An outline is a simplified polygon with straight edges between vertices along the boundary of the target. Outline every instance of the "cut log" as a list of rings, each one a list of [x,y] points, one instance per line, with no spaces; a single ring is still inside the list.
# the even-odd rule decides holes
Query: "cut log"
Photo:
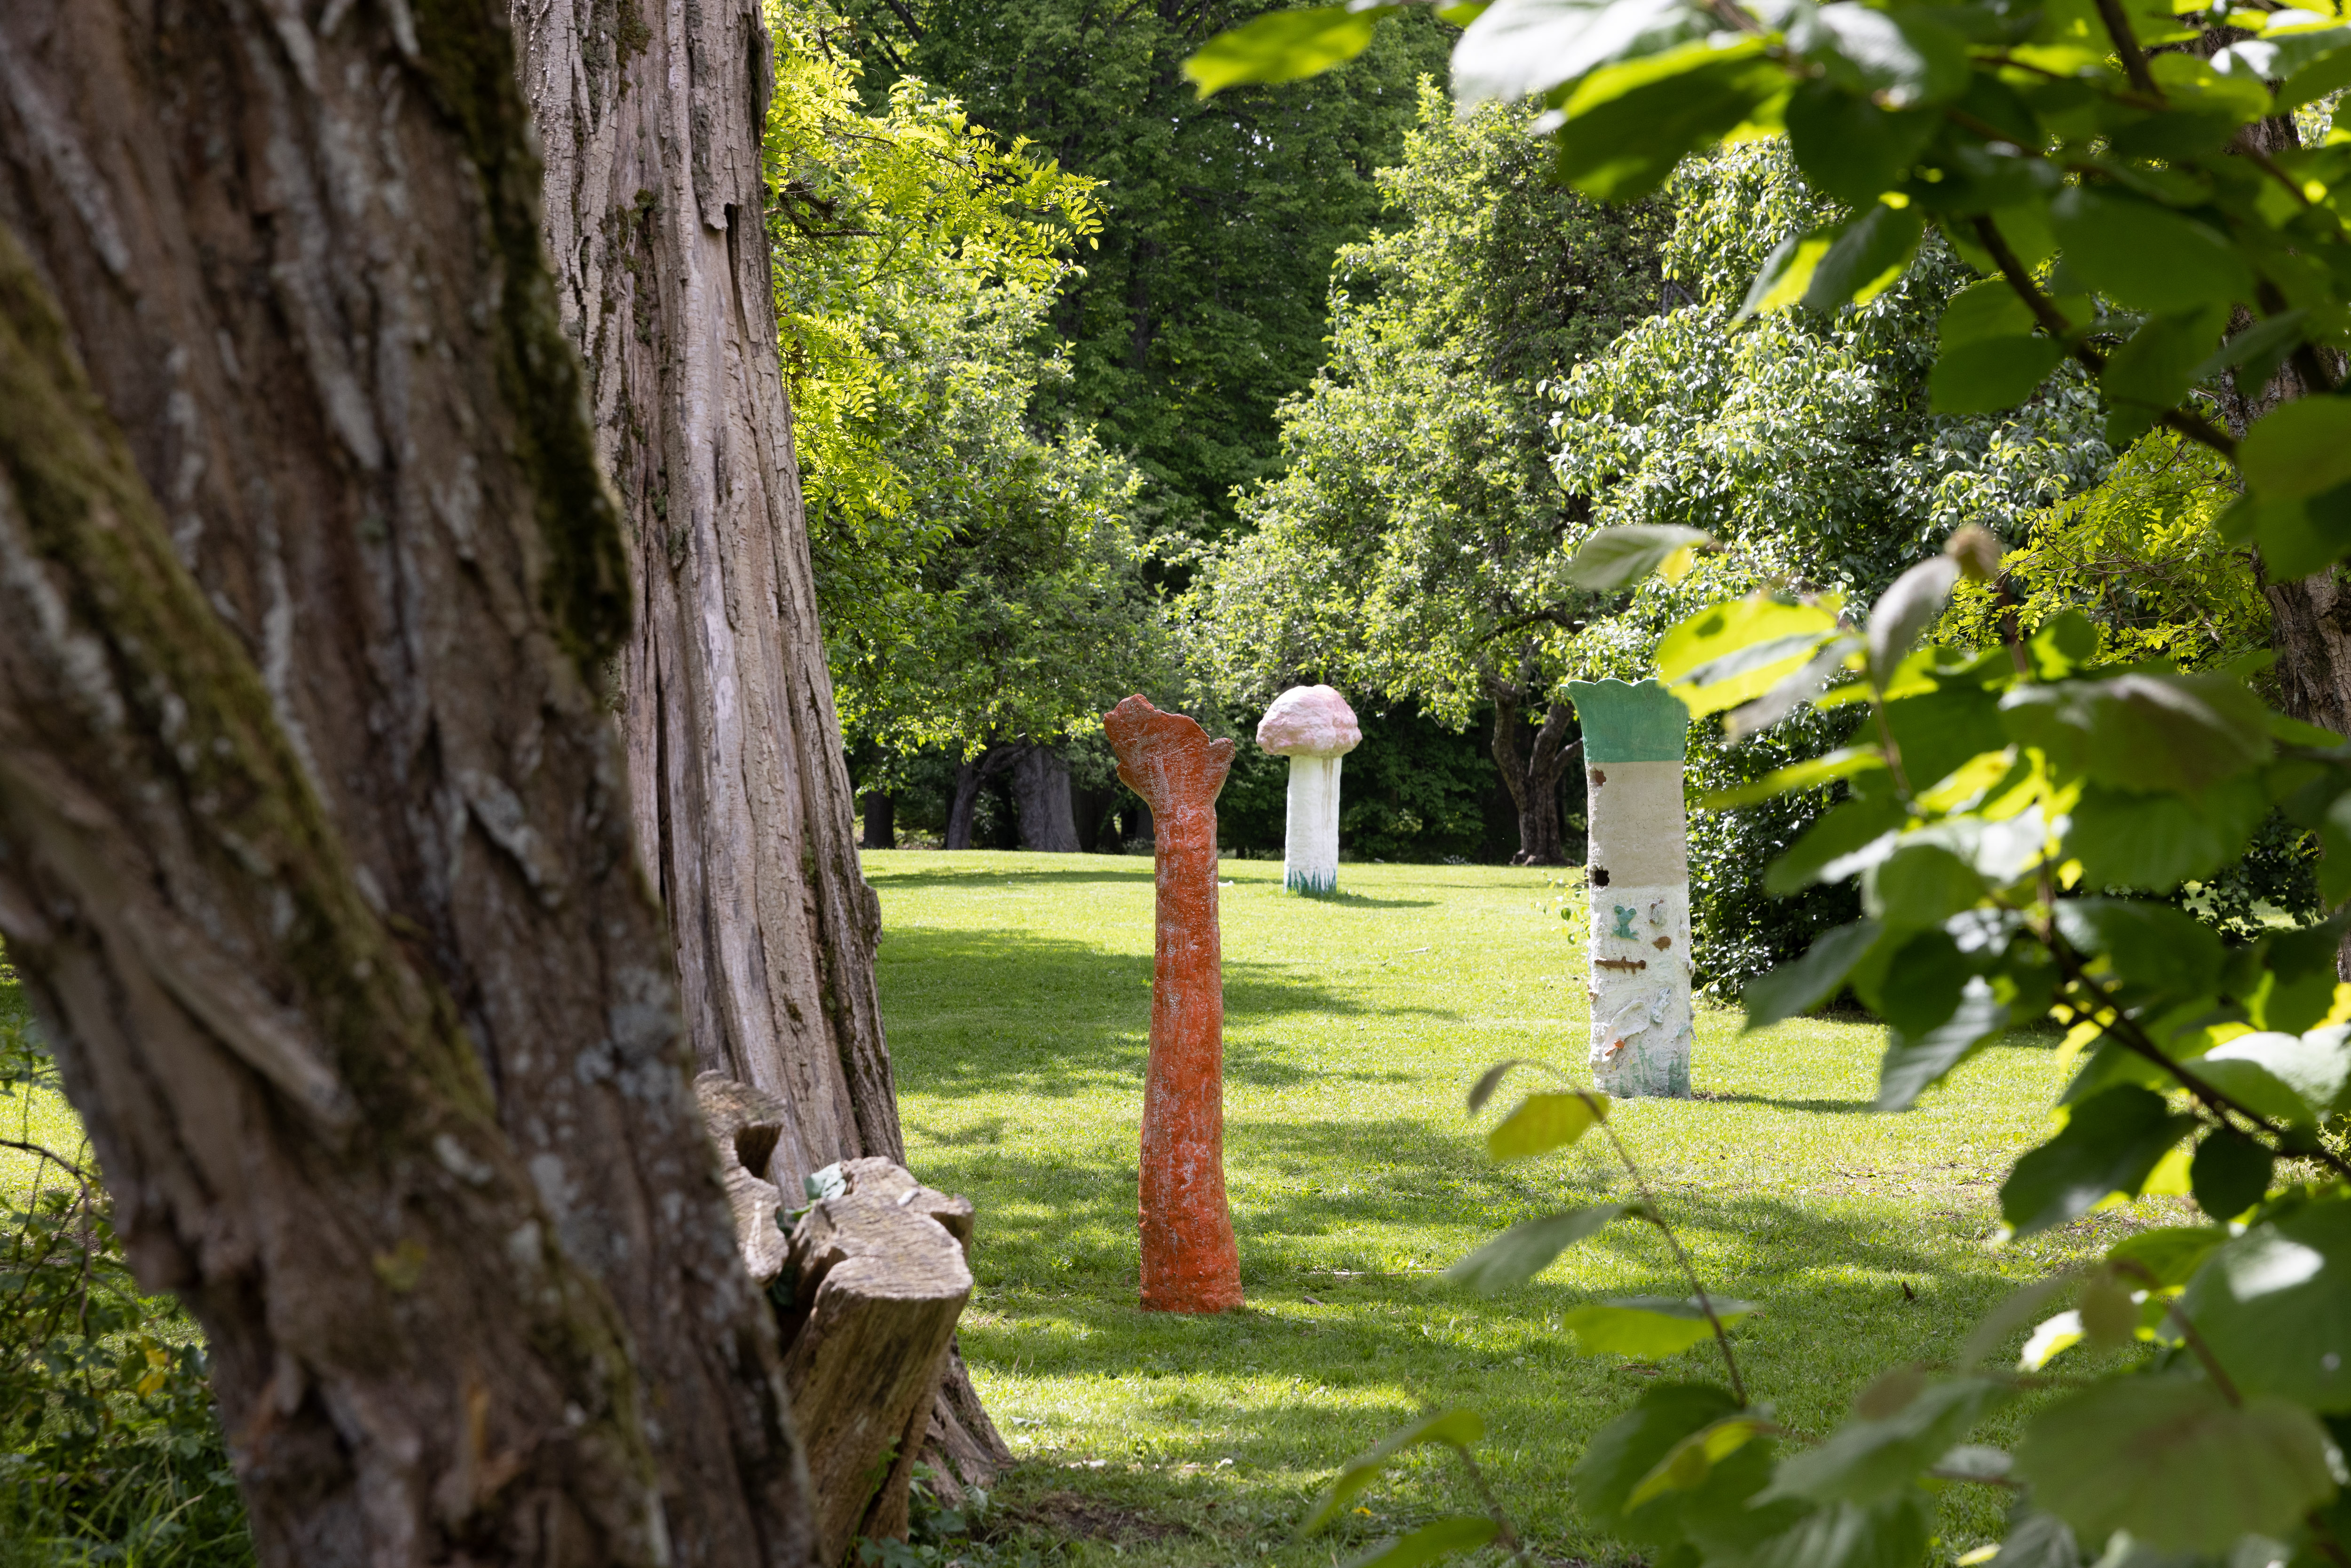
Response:
[[[781,1189],[768,1178],[778,1145],[790,1123],[790,1108],[774,1094],[706,1071],[695,1079],[696,1096],[718,1155],[740,1255],[755,1283],[765,1289],[783,1270],[788,1254],[787,1239],[777,1219],[784,1206]]]
[[[973,1288],[966,1253],[974,1212],[968,1200],[936,1193],[890,1160],[868,1156],[840,1166],[846,1190],[811,1204],[792,1232],[784,1270],[792,1282],[791,1306],[782,1313],[785,1379],[816,1496],[820,1563],[840,1563],[858,1536],[904,1536],[914,1458],[934,1421],[956,1322]]]

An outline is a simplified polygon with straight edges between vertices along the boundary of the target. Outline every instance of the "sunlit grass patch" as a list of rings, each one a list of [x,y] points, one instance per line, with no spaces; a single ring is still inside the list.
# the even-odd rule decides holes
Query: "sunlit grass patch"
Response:
[[[1437,1272],[1510,1223],[1626,1190],[1597,1140],[1536,1162],[1493,1166],[1462,1103],[1479,1071],[1506,1056],[1581,1063],[1586,1023],[1580,922],[1560,918],[1561,873],[1539,869],[1349,865],[1332,900],[1284,894],[1278,863],[1227,860],[1220,869],[1227,1005],[1226,1166],[1249,1305],[1221,1319],[1186,1320],[1136,1310],[1136,1145],[1148,1021],[1153,877],[1144,858],[893,852],[865,857],[885,912],[880,980],[913,1166],[979,1206],[978,1292],[961,1340],[989,1407],[1026,1464],[1008,1497],[1074,1494],[1181,1522],[1181,1531],[1123,1542],[1123,1558],[1164,1563],[1331,1562],[1334,1542],[1290,1544],[1290,1531],[1337,1464],[1423,1409],[1466,1403],[1486,1416],[1488,1469],[1522,1525],[1552,1557],[1622,1558],[1579,1522],[1565,1476],[1592,1431],[1657,1379],[1719,1376],[1710,1345],[1649,1364],[1577,1354],[1558,1326],[1564,1311],[1604,1294],[1684,1293],[1663,1240],[1643,1227],[1606,1230],[1529,1284],[1489,1301],[1450,1286]],[[2014,1248],[1995,1245],[1997,1184],[2014,1155],[2040,1137],[2060,1075],[2048,1038],[2028,1038],[1988,1051],[1905,1116],[1870,1111],[1883,1030],[1854,1019],[1805,1019],[1742,1038],[1734,1014],[1701,1012],[1693,1101],[1619,1103],[1614,1117],[1711,1288],[1763,1305],[1737,1333],[1749,1384],[1797,1432],[1825,1433],[1870,1379],[1894,1364],[1949,1356],[1979,1316],[2012,1289],[2147,1217],[2144,1204]],[[1338,1549],[1474,1501],[1451,1468],[1416,1457],[1352,1513]],[[1983,1539],[2005,1500],[1955,1491],[1946,1511],[1950,1539]]]

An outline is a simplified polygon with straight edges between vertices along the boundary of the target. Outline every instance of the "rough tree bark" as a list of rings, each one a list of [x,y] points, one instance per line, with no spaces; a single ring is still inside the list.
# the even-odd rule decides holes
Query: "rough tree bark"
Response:
[[[546,163],[544,219],[564,329],[585,355],[600,455],[619,489],[634,570],[635,624],[617,667],[639,850],[670,917],[688,1031],[700,1066],[777,1094],[796,1113],[770,1172],[789,1194],[813,1170],[863,1155],[905,1158],[872,967],[881,914],[857,862],[852,791],[817,614],[789,405],[780,375],[760,154],[773,61],[758,0],[679,0],[614,6],[607,0],[510,0]],[[949,1402],[967,1412],[965,1453],[1009,1462],[956,1361]]]
[[[662,924],[632,854],[623,757],[595,685],[629,628],[622,521],[596,468],[576,358],[559,329],[537,225],[538,169],[496,0],[309,7],[253,0],[15,0],[0,9],[0,924],[106,1169],[117,1223],[141,1282],[187,1300],[214,1349],[213,1382],[263,1561],[309,1567],[497,1559],[566,1563],[805,1563],[811,1554],[804,1472],[789,1426],[769,1315],[741,1270],[692,1093]]]
[[[1512,863],[1549,865],[1565,864],[1559,793],[1560,780],[1580,754],[1581,741],[1569,739],[1574,717],[1570,705],[1557,700],[1551,702],[1542,723],[1529,741],[1523,714],[1531,672],[1521,670],[1518,681],[1489,680],[1487,685],[1495,711],[1489,748],[1516,809],[1521,846]]]
[[[1021,850],[1061,854],[1079,852],[1080,844],[1074,814],[1071,771],[1066,756],[1055,748],[1040,745],[1024,746],[1013,768],[1012,788]]]

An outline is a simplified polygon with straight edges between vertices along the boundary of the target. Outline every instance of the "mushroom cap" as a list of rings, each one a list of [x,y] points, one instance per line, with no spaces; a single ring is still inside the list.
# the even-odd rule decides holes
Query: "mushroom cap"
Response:
[[[1337,691],[1325,685],[1293,687],[1279,695],[1256,729],[1259,745],[1270,754],[1283,756],[1341,756],[1359,746],[1363,737],[1352,708]]]

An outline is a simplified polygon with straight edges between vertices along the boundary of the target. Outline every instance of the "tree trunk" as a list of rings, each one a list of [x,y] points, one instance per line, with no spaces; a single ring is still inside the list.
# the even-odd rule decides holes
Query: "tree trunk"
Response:
[[[795,1113],[772,1169],[788,1195],[814,1169],[864,1155],[905,1158],[872,967],[881,913],[857,860],[851,788],[818,619],[789,404],[779,372],[760,150],[773,64],[758,0],[612,6],[608,0],[511,0],[526,87],[548,162],[543,214],[564,329],[585,354],[600,455],[618,486],[634,572],[636,622],[617,665],[639,852],[670,915],[686,1026],[699,1066],[777,1094]],[[1009,1453],[983,1418],[976,1444],[1008,1463]]]
[[[1012,785],[1021,850],[1054,853],[1078,853],[1080,847],[1073,809],[1071,772],[1067,758],[1060,750],[1041,745],[1023,746],[1013,768]]]
[[[0,10],[0,924],[108,1174],[116,1223],[143,1286],[178,1291],[206,1330],[218,1402],[263,1562],[306,1565],[501,1560],[573,1563],[805,1563],[811,1551],[804,1475],[783,1399],[770,1319],[737,1262],[710,1146],[693,1102],[659,915],[634,870],[621,754],[596,684],[630,627],[621,520],[596,468],[577,361],[558,328],[534,213],[539,183],[505,26],[487,5],[327,6],[317,14],[238,0],[16,0]]]
[[[976,757],[959,761],[952,790],[943,848],[951,851],[971,849],[976,809],[980,791],[987,782],[1014,764],[1015,747],[992,744]]]
[[[896,832],[894,825],[894,798],[889,791],[871,790],[860,797],[862,831],[861,848],[868,850],[884,850],[896,848]]]
[[[635,572],[636,625],[617,669],[639,847],[671,918],[687,1028],[700,1065],[777,1094],[796,1109],[778,1169],[788,1183],[845,1157],[904,1155],[871,964],[880,917],[855,856],[851,792],[818,623],[789,417],[778,360],[759,150],[772,65],[756,0],[634,7],[635,28],[606,0],[514,0],[513,16],[548,169],[544,216],[565,328],[585,353],[600,452],[619,488]]]
[[[1548,865],[1565,864],[1559,781],[1581,751],[1581,742],[1568,740],[1573,713],[1568,704],[1553,701],[1530,745],[1522,739],[1526,727],[1520,715],[1523,687],[1494,681],[1488,686],[1496,707],[1489,748],[1518,815],[1520,848],[1512,863]]]

